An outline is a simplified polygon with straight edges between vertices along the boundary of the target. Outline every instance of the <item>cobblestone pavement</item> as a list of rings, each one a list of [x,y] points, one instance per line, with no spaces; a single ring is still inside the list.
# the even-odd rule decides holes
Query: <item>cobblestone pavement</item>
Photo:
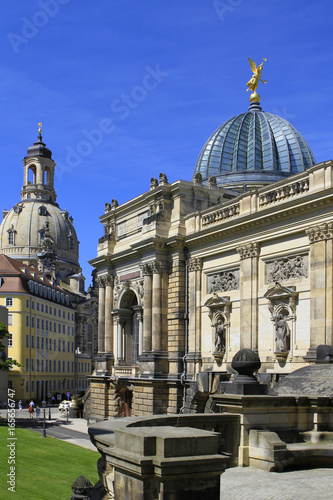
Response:
[[[221,475],[221,493],[220,500],[327,500],[333,498],[333,469],[317,469],[290,471],[281,473],[267,472],[252,468],[241,468],[237,467],[228,469]]]

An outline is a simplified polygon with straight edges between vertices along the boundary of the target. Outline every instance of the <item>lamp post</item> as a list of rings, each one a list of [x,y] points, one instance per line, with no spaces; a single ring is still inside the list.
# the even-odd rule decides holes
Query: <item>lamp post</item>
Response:
[[[49,391],[47,395],[48,399],[48,403],[49,413],[48,419],[51,420],[51,405],[50,407],[51,397],[52,395]]]
[[[46,426],[45,413],[46,401],[44,400],[42,401],[43,413],[43,433],[42,437],[45,438],[46,436]]]

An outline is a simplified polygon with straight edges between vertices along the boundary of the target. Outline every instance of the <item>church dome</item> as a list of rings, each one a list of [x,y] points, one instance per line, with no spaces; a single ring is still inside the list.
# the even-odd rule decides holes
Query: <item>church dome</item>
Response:
[[[37,256],[43,249],[46,243],[53,248],[60,268],[69,273],[79,272],[80,269],[78,261],[79,257],[79,245],[72,219],[66,210],[61,210],[57,204],[43,202],[43,200],[30,199],[23,200],[13,207],[5,216],[0,227],[0,240],[1,252],[10,256],[10,257],[19,259],[23,261],[28,260],[33,264],[37,262]]]
[[[257,187],[282,180],[288,176],[302,172],[316,163],[312,151],[304,139],[288,121],[272,113],[264,112],[258,102],[253,102],[247,112],[234,117],[225,122],[213,133],[204,146],[197,161],[194,174],[201,174],[203,183],[207,183],[210,177],[215,177],[218,186],[237,189]]]

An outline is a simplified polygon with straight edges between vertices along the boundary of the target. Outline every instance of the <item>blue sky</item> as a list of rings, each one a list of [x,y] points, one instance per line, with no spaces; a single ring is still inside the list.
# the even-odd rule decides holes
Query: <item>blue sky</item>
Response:
[[[43,140],[52,151],[57,171],[55,182],[60,206],[72,214],[80,243],[80,262],[89,285],[91,268],[86,261],[96,256],[98,238],[104,233],[98,217],[104,213],[104,204],[114,198],[122,203],[148,190],[151,177],[158,177],[160,172],[166,173],[170,183],[179,179],[191,180],[197,158],[204,143],[214,130],[230,117],[246,111],[250,103],[246,83],[252,75],[248,62],[249,56],[258,64],[267,57],[262,77],[269,83],[258,88],[263,109],[280,115],[292,123],[307,140],[318,162],[332,159],[333,127],[332,75],[333,67],[333,2],[306,0],[181,0],[156,1],[112,0],[19,0],[6,3],[1,12],[0,107],[2,116],[1,143],[2,208],[10,208],[19,200],[23,179],[22,161],[28,147],[37,139],[37,122],[43,122]]]

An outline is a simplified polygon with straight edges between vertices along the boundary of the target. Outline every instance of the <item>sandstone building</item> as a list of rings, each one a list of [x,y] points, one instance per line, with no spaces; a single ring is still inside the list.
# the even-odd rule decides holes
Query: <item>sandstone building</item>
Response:
[[[105,212],[100,218],[105,234],[99,239],[97,255],[90,263],[94,266],[99,290],[98,335],[98,354],[95,371],[91,379],[91,414],[97,419],[127,415],[140,415],[202,410],[209,394],[219,390],[219,382],[227,377],[233,356],[241,347],[257,351],[262,362],[261,378],[271,384],[283,376],[314,361],[316,345],[332,343],[332,315],[333,161],[316,164],[310,148],[293,126],[281,117],[263,111],[258,100],[251,103],[248,111],[227,121],[212,134],[199,155],[192,180],[169,183],[165,174],[152,179],[146,192],[119,206],[116,200],[105,204]]]
[[[9,308],[9,331],[12,336],[8,355],[18,360],[24,367],[16,367],[9,373],[9,383],[14,385],[17,398],[25,399],[33,397],[41,400],[49,392],[73,392],[86,389],[88,381],[82,378],[90,374],[91,358],[97,353],[97,298],[85,292],[85,280],[79,264],[79,244],[72,218],[67,211],[60,208],[57,202],[57,196],[54,186],[54,178],[56,165],[52,158],[52,153],[42,140],[40,123],[37,141],[27,150],[27,154],[23,160],[23,184],[20,201],[9,211],[4,210],[0,231],[0,273],[1,280],[0,297],[1,304]],[[58,328],[66,337],[61,338],[61,350],[58,344]],[[76,364],[84,370],[79,376],[75,369]]]

